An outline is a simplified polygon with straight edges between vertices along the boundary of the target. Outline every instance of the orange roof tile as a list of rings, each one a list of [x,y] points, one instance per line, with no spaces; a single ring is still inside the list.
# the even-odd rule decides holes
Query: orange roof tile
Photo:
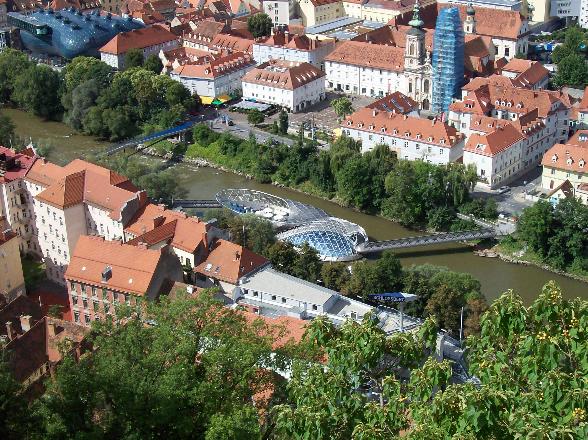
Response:
[[[56,183],[50,186],[36,196],[37,199],[55,206],[65,209],[83,202],[84,198],[84,189],[86,173],[85,171],[79,171],[79,172],[67,175]]]
[[[579,105],[578,108],[581,111],[588,111],[588,86],[587,86],[584,91],[584,93]]]
[[[18,153],[11,149],[1,146],[0,147],[0,183],[9,182],[18,179],[23,178],[33,165],[37,158],[32,151],[26,150],[23,152]]]
[[[266,258],[256,254],[242,246],[236,244],[219,238],[212,248],[206,260],[197,266],[194,271],[211,278],[216,279],[234,284],[242,277],[270,263]]]
[[[588,147],[588,130],[578,130],[573,134],[567,142],[569,144],[571,144]]]
[[[35,161],[35,162],[26,174],[26,179],[43,186],[48,187],[62,178],[65,177],[66,173],[63,167],[52,163],[43,158],[41,158]]]
[[[588,173],[588,147],[583,145],[563,144],[556,144],[544,154],[542,161],[542,165],[548,167],[576,173]]]
[[[267,331],[261,332],[261,336],[266,336],[270,335],[273,337],[272,348],[275,350],[283,347],[290,342],[299,343],[302,339],[310,322],[298,318],[283,316],[272,318],[267,316],[259,315],[250,311],[243,311],[241,312],[249,324],[253,323],[259,319],[268,326]],[[247,308],[248,304],[242,304]]]
[[[494,156],[498,154],[524,139],[524,136],[510,123],[503,125],[498,125],[495,130],[485,134],[472,133],[469,138],[463,150],[467,151],[485,156]]]
[[[308,63],[303,63],[281,60],[270,60],[260,65],[246,73],[242,79],[242,82],[263,85],[274,88],[293,90],[325,77],[325,73],[316,67]]]
[[[330,62],[353,65],[400,72],[404,70],[404,49],[400,47],[386,46],[354,41],[347,41],[337,44],[335,49],[327,56],[325,60]]]
[[[356,130],[371,132],[382,135],[395,136],[414,140],[419,139],[423,142],[437,145],[440,147],[451,148],[463,139],[463,135],[457,132],[455,128],[437,119],[433,120],[428,119],[397,114],[390,112],[384,112],[368,108],[362,108],[344,119],[341,124],[341,128],[352,128]]]
[[[124,54],[131,49],[141,49],[153,46],[167,42],[177,40],[177,36],[160,26],[155,25],[150,27],[140,29],[136,29],[126,32],[119,33],[98,51],[112,54]]]
[[[186,215],[179,212],[168,210],[162,205],[156,205],[149,203],[139,209],[125,227],[125,232],[132,234],[136,237],[144,234],[162,225],[184,217]]]
[[[229,55],[221,57],[204,64],[186,64],[173,70],[173,74],[174,74],[187,78],[214,78],[229,74],[233,71],[256,65],[256,63],[251,56],[240,52],[236,52]]]
[[[164,250],[152,250],[141,247],[124,244],[118,241],[108,241],[96,236],[80,236],[74,250],[64,277],[68,280],[102,286],[113,290],[132,293],[138,295],[143,295],[147,292],[155,274]],[[106,282],[103,282],[102,273],[107,267],[111,267],[111,275]]]
[[[376,109],[382,111],[395,111],[396,113],[403,114],[409,113],[414,110],[418,110],[418,103],[411,98],[398,91],[396,91],[366,106],[367,108]]]

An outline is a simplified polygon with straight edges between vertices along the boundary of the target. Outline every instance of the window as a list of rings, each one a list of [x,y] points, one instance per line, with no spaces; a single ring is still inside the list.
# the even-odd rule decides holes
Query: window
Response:
[[[275,301],[277,299],[276,295],[272,295],[271,297],[272,301]]]
[[[318,310],[318,306],[313,304],[312,307],[313,310]]]
[[[89,315],[87,313],[86,315],[85,313],[84,318],[86,324],[90,324],[91,320]]]
[[[76,284],[73,282],[71,282],[70,286],[70,290],[73,292],[77,291],[76,290]]]
[[[93,301],[93,308],[94,312],[98,312],[99,310],[99,302],[97,301]]]
[[[83,304],[83,308],[86,309],[88,308],[88,300],[85,298],[82,299]]]
[[[258,297],[258,292],[257,291],[253,291],[253,295],[254,297]]]
[[[74,312],[74,321],[76,322],[80,322],[80,316],[79,312]]]
[[[282,303],[286,303],[287,299],[285,298],[281,298],[282,302]]]
[[[556,171],[553,167],[551,170],[551,173],[552,175],[555,174],[555,170]]]
[[[504,55],[508,57],[510,54],[510,48],[506,47],[504,51]]]

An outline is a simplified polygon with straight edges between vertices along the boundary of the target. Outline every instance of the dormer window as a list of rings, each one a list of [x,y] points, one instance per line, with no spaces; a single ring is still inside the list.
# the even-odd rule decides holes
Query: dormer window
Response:
[[[352,125],[352,121],[347,121],[347,126],[351,126]]]
[[[554,154],[552,157],[552,162],[557,162],[558,158],[557,154]]]
[[[508,102],[507,105],[507,107],[511,107],[512,106],[511,102]]]
[[[417,134],[416,137],[416,139],[421,139],[421,134]]]
[[[382,133],[385,133],[386,132],[386,128],[384,127],[382,127],[381,130]]]
[[[434,141],[432,140],[434,139],[430,136],[426,139],[430,142]]]
[[[396,134],[394,135],[398,134],[398,130],[397,129],[393,129],[393,134]]]
[[[501,104],[500,103],[497,99],[495,102],[496,107],[497,106]]]
[[[580,168],[584,168],[585,163],[584,159],[580,159],[579,163],[578,163]]]
[[[440,139],[440,144],[444,145],[445,143],[445,139],[443,138]]]
[[[566,161],[566,164],[571,166],[573,163],[573,159],[570,157],[568,157]]]
[[[404,136],[405,134],[405,137],[409,137],[410,136],[410,132],[405,132]]]
[[[362,128],[363,127],[363,123],[358,123],[358,128]]]

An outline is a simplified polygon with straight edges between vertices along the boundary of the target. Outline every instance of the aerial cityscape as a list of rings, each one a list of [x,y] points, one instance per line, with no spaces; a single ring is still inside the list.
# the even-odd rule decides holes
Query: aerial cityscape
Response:
[[[425,440],[588,439],[588,0],[0,0],[0,438],[9,440],[186,439],[219,440]]]

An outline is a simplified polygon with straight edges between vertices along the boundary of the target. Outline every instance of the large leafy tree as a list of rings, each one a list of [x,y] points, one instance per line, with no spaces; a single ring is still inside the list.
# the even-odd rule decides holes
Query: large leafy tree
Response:
[[[273,24],[272,20],[267,14],[263,13],[259,13],[249,17],[247,21],[247,26],[250,33],[256,38],[262,37],[270,35]]]
[[[253,394],[266,391],[272,380],[272,375],[259,374],[261,366],[269,369],[273,364],[271,350],[272,331],[259,320],[249,324],[241,314],[212,301],[211,296],[205,293],[194,300],[180,295],[179,299],[145,303],[140,315],[132,315],[117,323],[102,321],[95,326],[91,339],[96,350],[76,363],[69,357],[63,362],[40,405],[39,413],[43,415],[42,437],[46,439],[91,438],[95,439],[200,438],[242,439],[258,437],[260,429],[258,415],[252,401]],[[129,316],[119,310],[119,316]]]
[[[348,115],[352,114],[353,110],[352,103],[348,98],[344,97],[340,97],[331,101],[331,106],[335,112],[337,116],[341,119]]]
[[[11,119],[6,115],[0,113],[0,145],[10,147],[15,139],[15,127]]]
[[[0,52],[0,102],[6,102],[10,100],[14,90],[14,85],[16,78],[32,64],[24,53],[14,49],[6,48]]]
[[[46,119],[53,119],[58,118],[61,114],[62,109],[59,96],[60,82],[59,74],[46,65],[33,65],[26,69],[17,76],[14,82],[14,89],[12,93],[12,99],[22,108]]]
[[[142,50],[138,49],[130,49],[125,55],[124,65],[126,69],[130,69],[143,66],[145,60],[143,54]],[[158,71],[153,73],[159,73]]]
[[[144,63],[143,66],[144,68],[158,74],[162,73],[163,65],[161,61],[157,55],[153,54],[151,54],[146,58]]]

